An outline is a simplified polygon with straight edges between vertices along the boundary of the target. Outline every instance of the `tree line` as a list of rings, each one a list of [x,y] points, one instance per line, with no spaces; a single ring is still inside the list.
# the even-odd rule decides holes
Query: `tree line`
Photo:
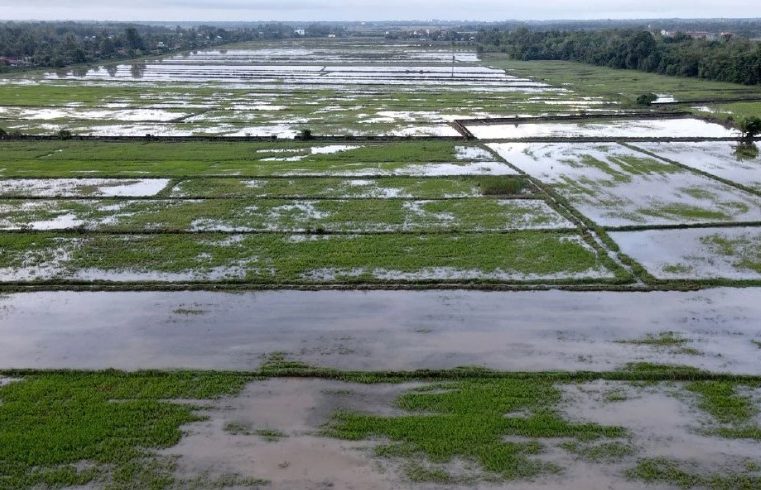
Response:
[[[91,63],[119,59],[133,58],[148,55],[161,55],[177,51],[196,50],[224,44],[262,39],[282,39],[302,36],[291,25],[275,23],[225,29],[213,26],[173,27],[154,25],[128,25],[117,23],[42,22],[0,22],[0,71],[17,68],[38,67],[58,68],[76,64]],[[303,35],[320,36],[329,30],[324,26],[309,26]]]
[[[565,31],[559,30],[537,31],[522,27],[509,31],[492,29],[479,31],[478,38],[479,50],[502,52],[517,60],[559,60],[576,61],[614,68],[633,69],[660,74],[693,77],[752,85],[761,83],[761,43],[743,38],[728,36],[714,40],[698,39],[682,32],[666,36],[639,29],[623,29],[588,31]]]

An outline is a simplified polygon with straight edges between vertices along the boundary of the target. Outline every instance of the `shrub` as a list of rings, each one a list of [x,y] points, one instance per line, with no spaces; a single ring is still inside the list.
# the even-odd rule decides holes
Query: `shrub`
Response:
[[[309,129],[302,129],[300,133],[300,139],[305,140],[309,140],[313,139],[313,135],[311,130]]]
[[[658,95],[651,93],[646,93],[648,94],[643,94],[637,97],[636,101],[637,105],[646,106],[650,105],[658,99]]]
[[[756,116],[752,116],[742,120],[738,123],[738,127],[742,133],[743,139],[751,139],[761,134],[761,118]]]
[[[64,129],[62,129],[58,131],[57,135],[59,139],[64,140],[68,140],[73,138],[73,135],[71,131]]]

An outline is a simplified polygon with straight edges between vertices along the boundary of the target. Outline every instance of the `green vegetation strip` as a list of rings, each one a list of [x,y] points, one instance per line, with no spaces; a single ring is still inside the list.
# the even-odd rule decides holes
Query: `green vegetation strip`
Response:
[[[337,200],[165,200],[75,201],[71,200],[45,201],[0,200],[0,228],[21,230],[52,225],[53,229],[74,229],[127,232],[156,231],[236,231],[297,232],[301,231],[328,232],[439,232],[443,231],[472,232],[493,232],[524,229],[571,229],[575,227],[541,200],[515,200],[481,199],[403,201],[383,199]],[[65,219],[56,225],[61,216]]]
[[[638,364],[613,372],[570,372],[514,373],[468,368],[438,371],[389,372],[350,372],[311,367],[275,353],[255,372],[154,372],[3,371],[7,384],[0,386],[0,488],[56,488],[88,484],[109,488],[206,488],[223,484],[255,487],[266,482],[232,475],[219,482],[208,480],[177,480],[175,461],[158,455],[156,451],[179,443],[182,425],[203,420],[199,411],[204,401],[238,394],[247,383],[274,377],[301,377],[328,378],[361,383],[395,383],[415,380],[433,383],[405,392],[395,403],[401,413],[391,417],[342,411],[335,413],[325,430],[326,435],[355,440],[383,437],[376,454],[405,461],[408,477],[416,481],[473,483],[438,466],[459,458],[476,464],[494,481],[514,480],[561,472],[563,468],[531,457],[542,453],[549,438],[563,438],[562,448],[593,462],[619,462],[637,453],[626,441],[630,436],[626,428],[571,421],[562,416],[561,385],[601,380],[664,382],[687,381],[687,389],[701,396],[700,408],[723,424],[751,424],[757,409],[740,390],[761,387],[761,377],[705,372],[686,367]],[[627,475],[638,480],[679,484],[736,481],[739,488],[755,488],[748,483],[758,481],[745,473],[712,475],[669,460],[641,460]],[[232,434],[257,436],[273,442],[288,435],[276,430],[229,424],[224,429]],[[746,434],[725,433],[722,437],[750,437]],[[173,400],[197,400],[197,405]]]
[[[569,281],[613,279],[613,271],[618,272],[620,281],[626,277],[577,235],[571,233],[517,232],[512,234],[444,235],[336,235],[320,236],[199,234],[189,235],[74,235],[64,237],[49,233],[0,234],[0,268],[5,269],[5,283],[29,271],[31,280],[57,280],[76,279],[83,270],[88,282],[108,279],[114,273],[118,282],[120,273],[143,273],[142,282],[162,281],[162,274],[182,274],[199,280],[265,283],[275,285],[285,283],[307,284],[345,282],[352,283],[478,281],[513,282],[545,280]]]

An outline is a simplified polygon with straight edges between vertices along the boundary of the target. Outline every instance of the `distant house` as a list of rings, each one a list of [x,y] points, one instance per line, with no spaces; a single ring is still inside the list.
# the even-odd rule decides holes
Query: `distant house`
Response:
[[[21,59],[14,57],[6,57],[2,56],[4,57],[0,57],[0,65],[3,66],[16,67],[29,66],[33,65],[29,59]]]
[[[302,37],[306,35],[306,33],[305,29],[297,29],[293,32],[298,36],[300,36]]]

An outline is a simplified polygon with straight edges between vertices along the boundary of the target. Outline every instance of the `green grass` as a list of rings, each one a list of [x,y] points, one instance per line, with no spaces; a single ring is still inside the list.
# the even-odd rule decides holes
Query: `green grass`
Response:
[[[0,200],[0,227],[7,223],[18,229],[29,229],[34,223],[52,220],[59,216],[75,216],[79,223],[76,228],[125,232],[163,231],[267,231],[380,232],[504,231],[522,229],[574,228],[560,215],[540,200],[474,199],[411,201],[380,199],[342,200],[176,200],[164,201],[160,200],[78,201],[68,200],[48,201]]]
[[[723,104],[710,104],[706,106],[711,109],[710,115],[726,120],[739,121],[743,119],[753,117],[761,117],[761,101],[755,101],[753,102],[739,102]],[[700,111],[696,110],[695,113],[699,115],[705,115],[706,111]]]
[[[646,335],[644,338],[631,340],[625,340],[617,341],[620,343],[636,345],[642,345],[660,347],[679,347],[689,342],[689,340],[685,339],[679,333],[668,331],[670,332],[662,332],[656,335],[650,334]]]
[[[268,142],[208,142],[201,141],[168,143],[162,142],[128,143],[81,141],[4,142],[4,152],[0,156],[0,175],[6,177],[88,177],[111,176],[123,177],[180,176],[267,176],[292,174],[311,175],[328,175],[339,172],[365,175],[388,174],[418,163],[457,162],[455,147],[463,144],[456,141],[420,141],[373,143],[356,143],[357,148],[332,154],[309,154],[309,148],[330,146],[332,143]],[[300,161],[284,161],[293,156],[304,156]],[[292,152],[281,153],[284,149]]]
[[[556,61],[520,61],[506,59],[504,55],[495,55],[489,54],[485,56],[485,64],[506,69],[518,76],[531,77],[571,89],[580,95],[597,96],[620,101],[628,105],[633,105],[639,95],[646,93],[655,93],[672,94],[679,101],[723,100],[744,97],[761,97],[761,90],[757,87],[721,82],[708,81],[694,78],[676,77],[641,72],[600,67],[576,62]]]
[[[562,474],[564,469],[542,461],[540,457],[548,445],[556,445],[583,460],[598,464],[628,464],[638,454],[625,428],[573,422],[562,417],[564,403],[560,389],[563,384],[602,379],[615,379],[656,383],[679,379],[695,379],[685,387],[707,399],[704,409],[736,425],[747,422],[756,410],[737,398],[736,389],[742,386],[758,387],[758,377],[745,379],[731,375],[719,376],[689,368],[638,364],[622,371],[590,373],[553,372],[525,373],[492,372],[476,368],[441,371],[397,372],[346,372],[311,368],[280,353],[272,353],[258,372],[246,373],[182,372],[4,372],[17,380],[0,388],[0,488],[56,488],[79,485],[113,488],[222,488],[226,486],[259,486],[266,483],[246,476],[226,475],[214,479],[205,473],[183,481],[174,478],[175,460],[157,455],[155,450],[173,446],[181,439],[181,426],[201,420],[193,406],[171,400],[210,400],[238,394],[246,383],[273,376],[322,377],[360,383],[384,383],[416,380],[432,383],[404,392],[395,403],[401,414],[390,416],[338,411],[326,427],[326,435],[351,440],[378,440],[377,455],[398,460],[412,482],[475,484],[480,478],[491,482],[531,478],[544,474]],[[641,460],[627,475],[646,482],[725,487],[728,482],[736,482],[739,488],[749,488],[758,466],[747,465],[748,472],[713,474],[669,460]],[[232,421],[224,427],[228,433],[274,441],[286,436],[281,432]],[[450,466],[454,459],[464,460],[470,468],[465,476]]]
[[[727,382],[698,382],[688,385],[687,389],[692,392],[700,395],[700,402],[699,407],[715,418],[717,422],[725,424],[749,422],[758,410],[747,397],[744,397],[737,394],[738,384]]]
[[[475,177],[390,177],[371,179],[331,178],[327,177],[315,178],[304,177],[302,178],[276,178],[248,180],[234,178],[190,179],[180,181],[171,194],[176,197],[254,198],[368,198],[389,197],[426,199],[452,197],[460,198],[481,196],[483,192],[483,178]],[[532,191],[521,178],[505,177],[495,179],[503,183],[501,191],[510,195],[531,195]]]
[[[510,274],[517,281],[545,278],[570,281],[608,275],[605,268],[608,261],[571,233],[517,232],[511,234],[441,235],[359,235],[293,236],[272,234],[242,236],[234,240],[224,234],[86,235],[60,237],[50,233],[20,234],[0,234],[0,266],[21,272],[28,267],[58,265],[59,279],[64,279],[84,270],[97,270],[106,272],[185,273],[204,281],[241,281],[270,284],[295,283],[367,282],[404,281],[397,273],[410,273],[412,281],[441,281],[452,280],[425,271],[446,268],[457,271],[475,271],[473,279],[488,279],[491,275]],[[393,277],[383,278],[382,271],[394,271]]]
[[[644,338],[629,340],[621,340],[617,343],[644,346],[662,349],[669,349],[670,354],[681,355],[701,355],[700,351],[694,348],[686,346],[692,341],[685,338],[678,333],[669,331],[670,332],[662,332],[656,335],[652,334],[647,334]]]
[[[210,399],[237,393],[250,378],[235,374],[148,373],[128,374],[114,372],[85,374],[67,373],[34,374],[0,388],[0,488],[61,487],[113,480],[113,487],[121,488],[143,481],[146,488],[164,488],[173,483],[172,467],[156,460],[151,450],[173,446],[181,437],[180,426],[200,419],[191,406],[172,403],[168,399]]]
[[[670,459],[662,458],[642,459],[634,469],[627,471],[627,476],[631,479],[639,480],[649,484],[665,484],[672,485],[682,488],[709,488],[715,490],[753,490],[761,487],[761,477],[751,471],[745,472],[707,473],[699,468]]]
[[[620,462],[635,454],[636,450],[633,446],[627,443],[615,441],[611,442],[606,441],[600,442],[590,442],[570,441],[560,444],[562,448],[583,460],[595,463],[615,463]]]
[[[520,179],[512,177],[483,177],[479,178],[473,178],[484,196],[497,196],[518,195],[531,192],[528,181],[524,179]]]
[[[531,478],[546,472],[556,472],[560,469],[531,457],[542,452],[542,438],[567,437],[582,440],[624,436],[627,432],[622,428],[570,422],[561,417],[554,409],[560,400],[560,392],[549,382],[504,379],[500,380],[473,380],[441,384],[410,391],[399,398],[396,405],[407,413],[399,416],[387,417],[351,412],[338,412],[326,432],[331,436],[351,440],[360,440],[377,437],[388,438],[391,442],[378,448],[379,454],[407,459],[415,461],[421,457],[433,463],[447,463],[458,457],[478,463],[487,474],[495,474],[506,480]],[[417,471],[411,477],[419,479],[426,474]],[[436,474],[432,479],[436,481],[440,475]]]

